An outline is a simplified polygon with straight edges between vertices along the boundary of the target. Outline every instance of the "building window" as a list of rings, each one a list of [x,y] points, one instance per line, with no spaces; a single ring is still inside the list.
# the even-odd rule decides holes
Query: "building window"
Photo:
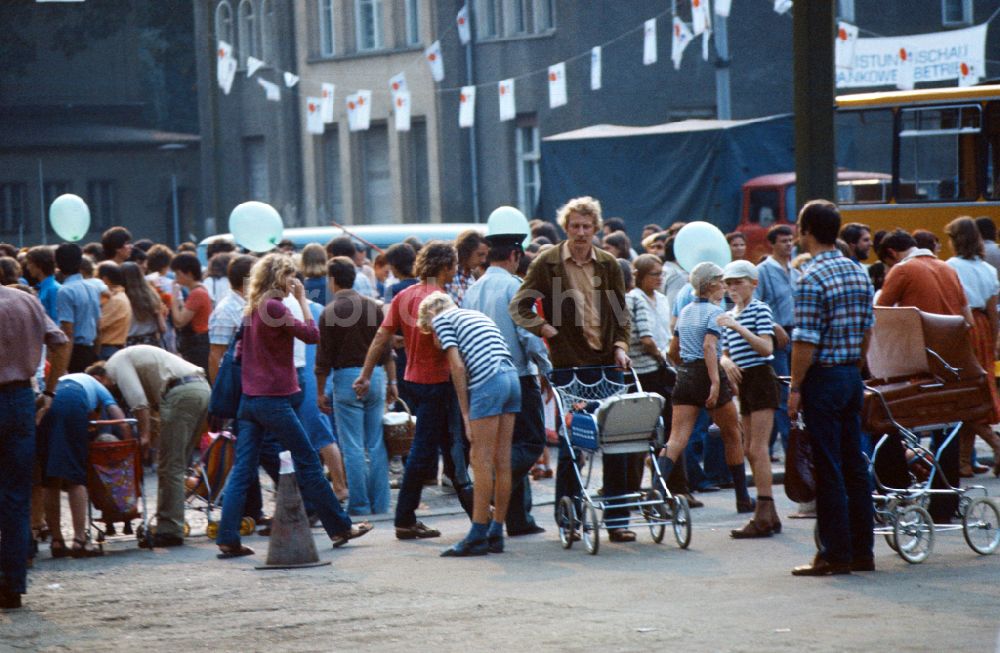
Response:
[[[92,180],[87,182],[87,200],[91,215],[91,231],[102,231],[111,227],[117,222],[116,183],[111,180]]]
[[[973,11],[972,0],[942,0],[942,24],[945,26],[954,26],[971,25],[973,22]]]
[[[475,13],[476,39],[482,39],[495,38],[499,36],[498,0],[476,0],[475,7]]]
[[[320,54],[323,56],[332,56],[336,54],[336,41],[334,11],[334,0],[317,0],[318,5],[320,46]]]
[[[277,53],[275,45],[275,20],[274,3],[270,0],[262,0],[260,12],[261,16],[260,23],[260,38],[262,58],[268,65],[275,65],[277,62]]]
[[[327,125],[323,137],[324,187],[326,215],[321,217],[338,221],[346,222],[343,212],[343,198],[341,180],[341,176],[339,132],[335,124]]]
[[[216,39],[220,40],[235,46],[232,8],[228,0],[223,0],[216,5],[215,18],[215,29]]]
[[[554,0],[535,0],[534,5],[534,32],[539,33],[555,30],[555,15]]]
[[[420,0],[405,0],[406,36],[406,43],[409,45],[417,45],[421,43],[419,21],[420,17],[419,10],[419,4]]]
[[[404,168],[402,176],[407,201],[404,205],[404,215],[407,222],[424,223],[429,222],[430,210],[427,134],[426,122],[422,120],[413,120],[409,134],[400,135],[401,159]]]
[[[837,3],[838,18],[843,21],[854,24],[856,20],[855,15],[855,0],[838,0]]]
[[[0,233],[9,235],[30,233],[31,229],[27,214],[27,185],[23,183],[0,183]]]
[[[524,34],[527,30],[526,26],[527,22],[525,0],[504,0],[503,7],[504,14],[503,19],[505,36],[515,36]]]
[[[382,0],[356,0],[355,5],[356,29],[356,42],[358,51],[369,51],[383,48],[382,17]]]
[[[519,125],[516,130],[516,155],[517,159],[518,203],[519,207],[524,214],[529,217],[534,215],[538,202],[540,186],[540,132],[532,117],[524,120],[519,120]]]
[[[363,203],[362,224],[384,224],[393,222],[393,206],[392,186],[389,163],[389,142],[387,125],[372,125],[369,130],[360,134],[362,159],[362,175],[361,179]]]
[[[239,53],[238,62],[241,67],[245,66],[247,56],[253,56],[259,58],[258,41],[255,24],[255,15],[253,5],[251,0],[241,0],[238,9]]]
[[[265,141],[263,137],[244,138],[244,168],[246,176],[246,182],[247,200],[269,201],[269,177],[268,164]]]

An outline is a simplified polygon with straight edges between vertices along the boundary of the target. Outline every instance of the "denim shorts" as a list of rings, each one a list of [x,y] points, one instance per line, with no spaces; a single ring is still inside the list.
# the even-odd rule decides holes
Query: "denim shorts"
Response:
[[[502,414],[519,413],[521,408],[521,402],[520,381],[516,369],[511,362],[504,360],[497,369],[496,373],[483,383],[470,390],[470,421]]]

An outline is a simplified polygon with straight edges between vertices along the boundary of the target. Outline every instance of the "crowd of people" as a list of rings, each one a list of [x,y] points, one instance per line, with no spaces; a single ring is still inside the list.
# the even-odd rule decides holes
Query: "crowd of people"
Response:
[[[746,261],[747,240],[740,232],[727,235],[733,261],[724,267],[704,262],[688,272],[677,263],[674,238],[685,223],[645,226],[637,253],[620,218],[603,219],[599,201],[581,196],[560,207],[556,223],[532,220],[529,235],[461,233],[454,242],[399,242],[369,261],[367,248],[347,235],[296,252],[289,241],[267,254],[242,253],[222,238],[209,245],[204,266],[191,242],[172,249],[112,227],[98,243],[16,248],[0,243],[0,340],[7,355],[0,368],[0,456],[8,469],[0,482],[0,607],[17,607],[25,590],[25,564],[46,539],[53,557],[101,555],[88,537],[86,456],[93,417],[135,418],[117,437],[138,437],[145,462],[157,468],[154,547],[184,544],[185,476],[205,430],[232,430],[237,441],[216,541],[221,559],[254,554],[240,539],[240,519],[249,515],[268,533],[260,486],[260,467],[277,482],[280,451],[290,451],[308,517],[321,523],[335,548],[373,530],[367,518],[390,510],[391,487],[398,488],[394,525],[397,540],[439,537],[441,532],[417,519],[422,489],[442,471],[472,523],[468,534],[442,556],[472,556],[503,552],[506,537],[545,532],[532,514],[531,481],[547,474],[545,404],[570,375],[607,374],[624,383],[635,373],[643,389],[666,397],[662,416],[670,431],[658,463],[669,489],[700,507],[694,493],[733,487],[737,512],[753,515],[730,535],[735,539],[770,538],[783,528],[772,495],[771,466],[779,441],[786,449],[791,418],[801,413],[816,448],[817,499],[788,517],[818,517],[821,550],[797,575],[828,575],[873,569],[872,501],[861,426],[862,366],[875,306],[914,306],[929,312],[965,316],[973,331],[977,357],[991,374],[997,343],[1000,248],[990,219],[957,218],[946,228],[956,257],[938,260],[939,244],[931,232],[877,232],[859,224],[842,225],[836,205],[814,200],[801,209],[797,233],[788,225],[773,226],[766,236],[772,253],[760,261]],[[1000,399],[993,388],[993,415],[963,429],[949,474],[965,476],[986,472],[973,458],[975,436],[985,439],[1000,462],[1000,439],[989,426],[1000,420]],[[232,425],[208,414],[209,401],[223,358],[230,350],[241,363],[242,400]],[[605,455],[602,490],[608,496],[637,491],[647,470],[642,455]],[[389,460],[383,438],[383,414],[399,400],[416,418],[412,445],[404,460]],[[579,495],[574,451],[560,438],[555,500]],[[626,508],[608,506],[603,519],[614,542],[634,542]],[[60,528],[61,491],[68,492],[74,538],[68,547]],[[938,498],[935,519],[947,520],[955,511]],[[756,497],[750,497],[744,461],[751,463]],[[864,266],[873,248],[879,261]]]

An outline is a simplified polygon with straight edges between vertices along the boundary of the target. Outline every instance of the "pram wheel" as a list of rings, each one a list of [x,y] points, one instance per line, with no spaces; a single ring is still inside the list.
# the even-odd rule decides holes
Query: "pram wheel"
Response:
[[[912,564],[922,563],[930,554],[933,548],[935,534],[933,521],[926,509],[917,505],[908,505],[897,515],[894,525],[894,534],[898,553],[903,559]]]
[[[98,531],[96,538],[97,543],[102,543],[106,540],[106,536],[104,532],[102,531]]]
[[[133,531],[132,524],[130,520],[126,520],[123,525],[122,531],[124,535],[132,535]]]
[[[1000,510],[995,503],[986,497],[979,497],[971,501],[963,513],[962,520],[963,534],[968,545],[978,554],[987,555],[994,553],[1000,543]]]
[[[209,521],[206,526],[206,536],[211,540],[215,540],[218,534],[218,530],[219,526],[217,522]]]
[[[685,549],[689,546],[691,539],[692,532],[690,508],[685,497],[681,496],[674,496],[672,523],[675,538],[680,548]]]
[[[557,523],[559,531],[559,537],[563,548],[567,549],[571,548],[574,540],[574,533],[579,526],[573,501],[570,496],[563,496],[560,500],[557,511]]]
[[[895,533],[885,533],[884,537],[888,545],[894,552],[898,552],[898,546],[895,537]]]
[[[596,506],[592,503],[583,507],[583,519],[581,527],[581,535],[587,552],[594,556],[598,553],[600,544],[600,520],[598,519]]]
[[[255,530],[256,524],[255,520],[251,517],[242,517],[240,524],[240,529],[239,531],[241,536],[246,536],[253,535]]]
[[[653,541],[658,544],[662,542],[665,534],[665,523],[669,517],[663,503],[663,495],[659,490],[653,489],[645,494],[644,500],[658,502],[655,504],[642,507],[642,513],[647,522]]]
[[[186,537],[190,536],[191,529],[190,525],[186,520],[183,525],[183,536]]]

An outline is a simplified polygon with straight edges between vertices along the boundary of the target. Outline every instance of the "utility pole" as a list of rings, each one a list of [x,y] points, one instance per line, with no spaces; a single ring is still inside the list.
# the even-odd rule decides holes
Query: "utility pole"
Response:
[[[796,190],[797,211],[807,202],[814,199],[836,200],[835,130],[834,125],[835,82],[834,59],[834,6],[832,0],[809,0],[795,3],[793,13],[793,51]]]
[[[716,64],[716,86],[717,108],[717,120],[732,120],[730,85],[730,60],[728,46],[728,18],[715,15],[715,29],[714,38],[717,57]]]
[[[477,155],[477,141],[476,137],[477,123],[474,119],[472,126],[468,128],[469,138],[470,172],[472,196],[472,206],[473,222],[477,223],[481,221],[479,202],[479,189]],[[470,38],[466,48],[467,85],[475,85],[473,48],[476,40],[476,35],[473,27],[474,23],[474,4],[471,0],[466,3],[468,10],[468,15],[470,34]]]

